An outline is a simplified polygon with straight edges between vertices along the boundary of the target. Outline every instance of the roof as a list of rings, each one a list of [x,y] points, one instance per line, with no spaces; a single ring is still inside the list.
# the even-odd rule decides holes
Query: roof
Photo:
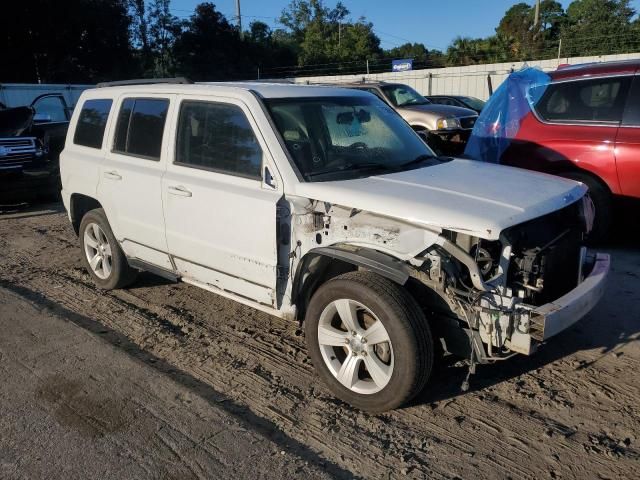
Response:
[[[328,96],[347,96],[360,95],[360,92],[334,86],[311,86],[286,83],[251,82],[204,82],[189,84],[167,83],[125,85],[99,88],[99,93],[103,95],[108,92],[145,93],[167,94],[174,93],[197,93],[202,94],[229,93],[242,91],[247,92],[254,92],[265,98],[313,97]]]
[[[640,68],[640,59],[634,59],[632,60],[605,62],[578,64],[564,67],[560,67],[556,70],[549,73],[553,81],[559,81],[571,79],[618,75],[633,74]]]

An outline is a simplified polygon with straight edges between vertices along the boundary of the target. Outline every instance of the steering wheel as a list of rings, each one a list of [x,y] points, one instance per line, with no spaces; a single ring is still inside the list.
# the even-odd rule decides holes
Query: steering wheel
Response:
[[[356,142],[349,146],[349,148],[352,148],[361,150],[368,149],[368,147],[366,143],[362,142]]]

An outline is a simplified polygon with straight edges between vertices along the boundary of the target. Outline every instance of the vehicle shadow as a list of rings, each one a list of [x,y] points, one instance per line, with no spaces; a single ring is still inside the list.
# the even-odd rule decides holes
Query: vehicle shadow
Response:
[[[148,272],[143,271],[138,274],[134,283],[126,288],[129,290],[134,290],[142,288],[146,288],[160,286],[164,286],[176,283],[177,282]]]
[[[54,202],[49,201],[40,203],[36,202],[31,203],[27,202],[22,202],[14,204],[0,204],[0,219],[7,218],[29,218],[49,215],[54,214],[65,213],[65,208],[61,202]]]

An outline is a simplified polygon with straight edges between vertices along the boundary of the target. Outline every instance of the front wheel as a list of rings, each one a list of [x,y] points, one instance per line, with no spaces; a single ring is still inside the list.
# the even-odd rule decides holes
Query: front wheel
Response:
[[[386,279],[370,272],[353,272],[336,277],[320,287],[311,300],[305,319],[306,338],[311,359],[320,376],[335,395],[344,401],[364,410],[375,413],[393,409],[407,402],[423,389],[432,370],[434,346],[428,323],[414,299],[401,287]]]

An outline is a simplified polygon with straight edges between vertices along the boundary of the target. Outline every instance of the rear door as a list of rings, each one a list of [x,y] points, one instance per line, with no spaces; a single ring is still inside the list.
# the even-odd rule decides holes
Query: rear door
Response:
[[[227,291],[269,306],[276,306],[275,292],[277,279],[276,204],[282,196],[282,181],[274,178],[277,174],[265,143],[248,107],[238,99],[183,96],[180,100],[176,131],[171,158],[162,181],[167,244],[173,260],[183,278]]]
[[[170,119],[173,95],[124,96],[118,98],[116,122],[111,121],[110,144],[105,160],[101,166],[98,193],[114,233],[128,257],[139,259],[173,271],[167,252],[162,206],[161,179],[166,168],[167,152],[166,126]]]
[[[636,75],[634,78],[630,93],[628,97],[621,125],[618,131],[616,142],[616,162],[621,194],[627,196],[640,198],[640,77]]]

